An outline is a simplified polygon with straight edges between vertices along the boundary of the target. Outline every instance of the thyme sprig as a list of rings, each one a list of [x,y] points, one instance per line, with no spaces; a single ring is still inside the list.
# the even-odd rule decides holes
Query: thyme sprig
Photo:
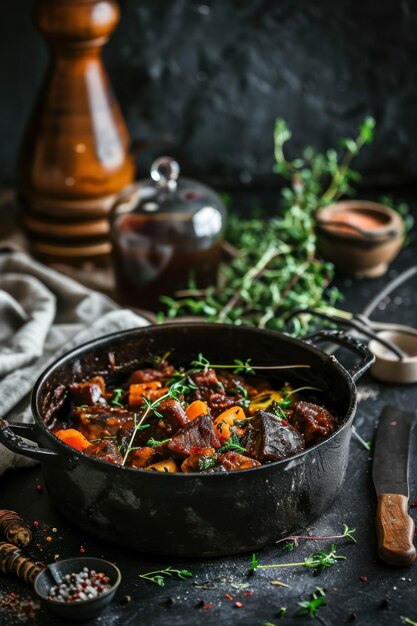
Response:
[[[123,460],[121,465],[124,466],[133,447],[134,440],[137,433],[148,416],[152,413],[156,414],[157,416],[161,416],[161,412],[155,411],[162,401],[168,399],[179,399],[182,381],[180,380],[173,383],[167,392],[157,399],[152,402],[145,398],[143,398],[144,406],[145,409],[140,419],[138,421],[135,414],[134,426],[132,434],[124,455]]]
[[[293,546],[298,547],[298,542],[301,540],[309,541],[308,540],[316,541],[327,540],[334,540],[347,538],[356,543],[357,539],[353,536],[357,529],[351,528],[346,524],[343,524],[343,532],[342,534],[326,536],[288,536],[280,539],[275,542],[278,544],[284,542],[291,542]],[[285,547],[289,549],[286,543]]]
[[[152,436],[147,442],[147,444],[146,445],[150,447],[155,448],[164,444],[171,440],[169,438],[162,440],[155,440]]]
[[[281,370],[300,368],[310,368],[311,366],[307,364],[270,365],[253,365],[250,358],[245,361],[238,359],[234,359],[233,364],[213,364],[200,353],[197,359],[192,361],[192,366],[206,370],[210,368],[213,369],[232,369],[234,374],[246,373],[255,374],[255,370]]]
[[[113,390],[113,397],[111,401],[110,402],[111,404],[118,407],[123,408],[123,404],[120,401],[121,397],[123,396],[125,392],[124,389],[118,388]]]
[[[339,560],[344,560],[347,558],[341,555],[337,555],[334,544],[332,544],[329,552],[317,551],[307,557],[301,562],[278,564],[273,564],[261,565],[255,553],[253,556],[248,568],[249,572],[253,572],[258,569],[267,569],[293,567],[305,567],[315,571],[315,573],[319,573],[324,569],[332,566]]]
[[[183,569],[183,570],[174,569],[170,566],[165,569],[158,570],[139,575],[139,578],[145,579],[158,585],[162,587],[165,585],[165,577],[173,576],[173,575],[181,579],[191,578],[193,574],[188,570]]]
[[[311,594],[311,599],[297,602],[299,607],[295,614],[297,616],[303,616],[308,615],[311,617],[316,617],[318,609],[322,606],[324,606],[327,604],[325,598],[326,594],[325,590],[321,587],[316,587],[316,591]]]

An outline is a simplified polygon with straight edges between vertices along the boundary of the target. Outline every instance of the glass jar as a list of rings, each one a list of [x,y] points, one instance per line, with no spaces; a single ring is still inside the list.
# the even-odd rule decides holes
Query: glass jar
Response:
[[[179,177],[180,169],[178,163],[169,157],[161,157],[152,164],[150,179],[140,181],[128,187],[121,195],[111,213],[111,234],[117,290],[122,303],[158,311],[161,307],[160,295],[173,295],[179,290],[186,289],[191,283],[200,289],[216,282],[224,233],[226,209],[219,195],[205,185],[191,179]]]

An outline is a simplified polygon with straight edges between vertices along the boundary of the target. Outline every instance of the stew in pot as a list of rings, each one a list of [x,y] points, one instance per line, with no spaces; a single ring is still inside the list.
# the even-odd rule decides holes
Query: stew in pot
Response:
[[[61,416],[53,421],[51,429],[60,440],[87,455],[115,464],[148,471],[170,472],[220,472],[252,468],[292,456],[331,434],[338,425],[338,419],[323,405],[304,399],[304,394],[320,390],[310,387],[294,389],[287,383],[279,385],[257,375],[248,362],[237,361],[232,365],[212,365],[201,355],[186,368],[177,369],[168,361],[169,355],[165,355],[150,366],[132,371],[115,385],[113,380],[98,376],[68,385],[63,393]]]

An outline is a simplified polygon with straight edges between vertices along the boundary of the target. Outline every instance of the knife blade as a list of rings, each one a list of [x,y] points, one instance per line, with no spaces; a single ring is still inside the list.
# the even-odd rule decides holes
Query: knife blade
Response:
[[[380,558],[390,565],[410,565],[416,559],[416,550],[413,543],[414,527],[414,522],[408,514],[408,500],[409,496],[408,477],[409,456],[411,441],[411,433],[415,423],[415,414],[390,406],[385,406],[380,417],[376,438],[372,472],[375,489],[378,496],[377,514],[376,521],[378,540],[378,551]]]

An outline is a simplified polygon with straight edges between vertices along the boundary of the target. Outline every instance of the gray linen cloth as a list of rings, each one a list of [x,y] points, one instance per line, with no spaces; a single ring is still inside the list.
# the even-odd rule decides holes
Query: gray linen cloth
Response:
[[[106,296],[94,291],[59,273],[35,261],[23,252],[15,251],[0,254],[0,416],[13,421],[29,422],[33,420],[28,405],[30,392],[37,378],[46,366],[61,354],[86,341],[113,332],[148,325],[148,321],[129,310],[120,309],[116,303]],[[11,452],[0,444],[0,475],[8,468],[34,464],[31,460]]]

